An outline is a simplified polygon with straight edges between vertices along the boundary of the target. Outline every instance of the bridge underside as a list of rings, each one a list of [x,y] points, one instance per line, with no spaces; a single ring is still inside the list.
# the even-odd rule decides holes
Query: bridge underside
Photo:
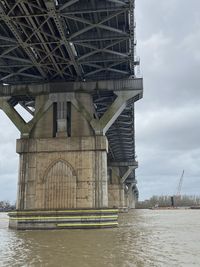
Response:
[[[134,0],[73,0],[69,1],[63,0],[27,0],[19,1],[7,0],[0,2],[0,39],[1,43],[0,48],[0,81],[11,84],[18,84],[34,82],[55,81],[64,81],[91,80],[114,79],[126,78],[134,74],[134,66],[139,63],[134,56]]]
[[[138,63],[135,56],[134,25],[134,1],[120,0],[72,0],[68,1],[38,0],[8,1],[0,2],[0,107],[14,123],[21,133],[21,137],[17,142],[17,152],[20,156],[19,181],[17,203],[17,213],[11,214],[10,226],[17,228],[55,228],[88,227],[103,227],[116,226],[116,212],[114,208],[133,208],[138,195],[135,176],[135,170],[138,165],[135,159],[134,103],[141,98],[143,89],[142,80],[135,77],[135,67]],[[19,105],[31,115],[30,121],[26,122],[16,109]],[[73,210],[77,212],[75,217],[67,216],[66,210]],[[44,212],[50,212],[50,221],[46,224],[47,217]],[[58,211],[62,211],[62,215],[58,216]],[[27,220],[27,211],[31,214]]]

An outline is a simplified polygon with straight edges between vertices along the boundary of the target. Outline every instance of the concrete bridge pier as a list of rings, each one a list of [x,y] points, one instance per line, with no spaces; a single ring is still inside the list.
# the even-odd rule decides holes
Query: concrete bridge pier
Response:
[[[120,171],[118,167],[108,167],[108,204],[110,208],[116,207],[120,209],[125,208],[127,208],[126,203],[125,189],[125,185],[122,183],[121,182]]]
[[[107,140],[105,136],[95,136],[89,124],[71,104],[70,98],[67,94],[63,95],[55,94],[50,96],[52,103],[51,107],[47,110],[43,116],[35,125],[29,134],[29,138],[22,138],[17,141],[17,152],[20,156],[20,177],[17,209],[58,209],[81,208],[100,208],[107,207],[107,161]],[[79,95],[79,101],[87,107],[88,112],[92,113],[90,99],[90,95]],[[38,96],[36,99],[36,115],[40,108],[48,102],[47,96]]]
[[[137,162],[134,162],[134,166],[122,167],[124,164],[123,162],[117,163],[114,162],[110,164],[114,166],[108,166],[108,203],[110,208],[117,207],[118,207],[121,212],[125,212],[129,210],[130,209],[135,208],[135,204],[137,200],[135,189],[136,183],[136,181],[132,179],[133,181],[126,183],[127,178],[128,178],[132,171],[136,169],[137,167]],[[114,165],[118,164],[122,166],[120,167]]]
[[[125,204],[124,177],[120,178],[119,173],[119,168],[113,168],[112,185],[108,185],[107,168],[108,143],[105,133],[120,114],[126,106],[126,101],[138,94],[138,91],[134,92],[130,91],[123,93],[119,91],[116,99],[101,118],[97,118],[93,105],[91,94],[85,92],[77,93],[72,92],[64,93],[60,93],[40,94],[35,97],[35,111],[32,120],[26,123],[9,102],[9,98],[0,98],[0,107],[8,116],[21,132],[21,137],[17,142],[17,152],[20,156],[20,160],[17,203],[17,211],[10,214],[10,227],[20,229],[46,229],[69,228],[85,228],[112,227],[117,226],[117,217],[118,207]]]
[[[132,183],[127,185],[126,198],[126,202],[129,209],[135,209],[136,204],[137,200],[137,195],[135,191],[135,183]]]

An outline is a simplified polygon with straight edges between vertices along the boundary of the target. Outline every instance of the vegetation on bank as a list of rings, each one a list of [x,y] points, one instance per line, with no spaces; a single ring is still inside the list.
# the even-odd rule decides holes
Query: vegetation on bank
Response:
[[[5,211],[7,211],[15,209],[15,205],[11,204],[10,201],[2,200],[4,201],[0,201],[0,212]]]
[[[141,209],[156,207],[167,207],[171,206],[171,196],[153,196],[149,199],[144,201],[138,201],[136,205],[136,208]],[[194,195],[190,196],[186,195],[181,195],[183,196],[174,196],[174,205],[177,207],[183,207],[200,206],[200,196],[196,196]],[[0,201],[0,212],[13,210],[17,207],[9,201],[3,200],[4,201]]]
[[[136,208],[150,208],[158,206],[161,207],[167,207],[171,206],[171,196],[152,196],[149,200],[141,201],[138,202]],[[174,196],[174,205],[178,207],[187,207],[196,206],[200,206],[200,196],[193,196],[183,195],[181,196]]]

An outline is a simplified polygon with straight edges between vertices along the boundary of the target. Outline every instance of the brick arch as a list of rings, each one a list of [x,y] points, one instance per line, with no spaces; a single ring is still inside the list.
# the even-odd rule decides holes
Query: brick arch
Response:
[[[60,159],[51,163],[48,168],[47,168],[43,177],[44,201],[44,208],[47,209],[57,209],[76,208],[76,193],[77,181],[77,177],[73,168],[67,161]]]

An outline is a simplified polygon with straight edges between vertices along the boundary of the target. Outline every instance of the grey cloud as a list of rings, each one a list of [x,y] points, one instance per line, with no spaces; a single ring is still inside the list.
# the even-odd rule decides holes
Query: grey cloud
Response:
[[[188,106],[187,107],[169,108],[164,108],[160,107],[160,109],[156,111],[151,111],[141,112],[137,114],[136,119],[136,141],[137,139],[136,145],[139,141],[140,144],[144,143],[147,139],[152,141],[149,145],[153,143],[155,149],[159,148],[167,150],[180,150],[180,151],[196,149],[199,142],[200,130],[199,116],[200,112],[200,106],[196,106],[192,107]]]
[[[168,101],[171,106],[181,105],[186,100],[191,103],[196,102],[194,95],[199,97],[199,76],[198,72],[199,64],[199,49],[198,45],[200,40],[200,18],[199,14],[200,2],[194,0],[189,3],[180,0],[166,1],[146,1],[142,0],[136,2],[137,12],[138,14],[137,19],[138,53],[141,57],[142,67],[144,75],[145,92],[144,94],[146,106],[151,108],[159,106],[160,101],[164,104]]]
[[[150,1],[142,0],[136,2],[136,11],[138,46],[138,53],[141,58],[141,62],[144,78],[144,99],[136,104],[136,150],[140,166],[137,172],[141,199],[149,197],[153,194],[164,194],[165,191],[170,192],[174,186],[174,176],[184,168],[187,175],[184,179],[183,192],[190,194],[199,194],[200,182],[200,151],[199,146],[200,126],[199,122],[200,110],[200,77],[199,73],[200,59],[199,45],[200,41],[200,2],[196,0],[187,1],[177,0],[163,1],[165,0],[154,0]]]
[[[158,176],[152,176],[144,177],[143,181],[140,182],[140,187],[142,187],[142,193],[140,189],[140,195],[142,194],[143,195],[142,199],[146,199],[150,196],[157,195],[159,191],[159,195],[167,195],[171,196],[172,195],[176,195],[181,172],[179,173],[175,172],[174,176],[166,176],[162,175]],[[184,194],[191,195],[198,195],[199,193],[199,188],[195,186],[198,182],[198,180],[196,177],[192,177],[187,175],[185,175],[181,192],[184,196]]]

